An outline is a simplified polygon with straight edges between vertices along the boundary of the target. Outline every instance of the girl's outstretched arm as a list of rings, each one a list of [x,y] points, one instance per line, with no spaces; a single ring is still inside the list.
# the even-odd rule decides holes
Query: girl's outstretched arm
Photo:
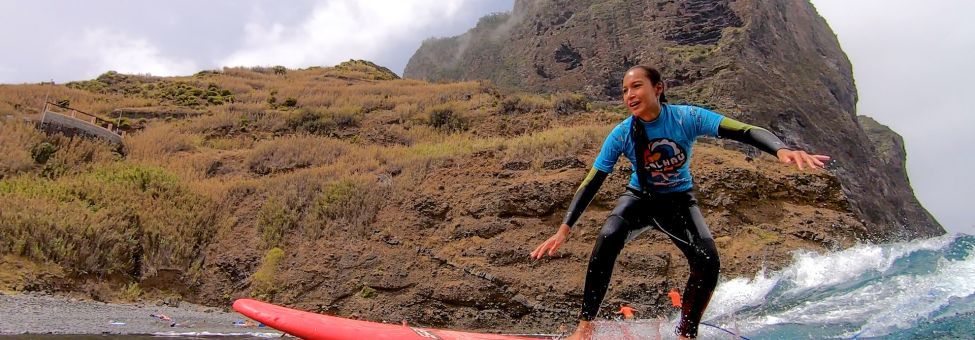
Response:
[[[608,174],[593,167],[578,189],[570,205],[563,222],[555,234],[543,242],[532,251],[530,255],[533,259],[539,259],[546,255],[553,256],[556,252],[566,240],[571,230],[571,226],[575,223],[592,201],[602,184],[608,176]]]
[[[718,128],[718,135],[723,138],[727,138],[748,144],[756,147],[770,154],[774,155],[783,163],[795,163],[797,167],[801,170],[808,166],[811,168],[822,168],[825,166],[824,162],[829,160],[830,156],[810,154],[801,150],[794,150],[788,147],[776,136],[767,130],[762,128],[743,123],[730,118],[724,117],[721,122]]]

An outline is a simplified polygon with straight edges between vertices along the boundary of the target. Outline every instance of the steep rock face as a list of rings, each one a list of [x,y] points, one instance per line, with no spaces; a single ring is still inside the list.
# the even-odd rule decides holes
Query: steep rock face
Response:
[[[887,126],[880,123],[868,116],[858,115],[857,118],[864,131],[873,144],[874,147],[883,162],[889,166],[888,171],[902,173],[906,175],[906,156],[905,145],[902,137]]]
[[[632,65],[643,64],[657,66],[665,75],[671,102],[687,102],[715,109],[733,118],[770,128],[788,143],[804,149],[833,156],[836,162],[832,165],[853,208],[872,227],[874,239],[907,238],[944,234],[943,228],[917,202],[904,171],[891,171],[858,121],[855,113],[856,95],[851,66],[830,28],[809,3],[792,1],[620,1],[616,0],[590,1],[537,0],[516,2],[512,13],[484,17],[474,29],[458,37],[427,40],[411,59],[404,73],[405,77],[432,80],[488,79],[502,86],[540,92],[579,91],[598,98],[619,99],[622,73]]]
[[[895,183],[895,185],[904,185],[910,188],[910,184],[907,172],[906,163],[906,154],[905,145],[902,137],[888,127],[867,116],[859,115],[857,117],[860,124],[870,140],[880,159],[886,166],[882,171],[889,175],[893,179],[901,178],[905,179],[903,183]],[[912,196],[906,203],[911,211],[915,211],[919,214],[927,215],[932,221],[935,218]]]

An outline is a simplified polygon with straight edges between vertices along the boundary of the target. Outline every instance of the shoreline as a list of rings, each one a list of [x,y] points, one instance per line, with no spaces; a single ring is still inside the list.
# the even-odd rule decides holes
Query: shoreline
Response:
[[[271,328],[252,326],[239,326],[234,324],[252,320],[236,312],[225,312],[222,308],[204,306],[183,302],[178,307],[160,306],[150,303],[106,303],[48,294],[0,292],[0,336],[35,334],[66,335],[100,335],[107,334],[124,335],[203,334],[220,335],[233,335],[257,337],[280,337],[282,333]],[[170,317],[172,321],[163,320],[149,315],[163,314]]]

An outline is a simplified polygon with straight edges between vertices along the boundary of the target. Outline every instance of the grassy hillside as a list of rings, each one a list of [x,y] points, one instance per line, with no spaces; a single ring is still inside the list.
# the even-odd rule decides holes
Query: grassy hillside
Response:
[[[129,131],[124,156],[97,140],[46,135],[14,118],[0,125],[4,157],[0,162],[0,198],[6,207],[0,214],[0,251],[36,261],[59,263],[71,275],[123,275],[136,280],[166,267],[198,272],[202,250],[214,233],[220,232],[236,212],[219,210],[235,203],[239,194],[260,197],[266,204],[245,215],[262,236],[258,248],[267,249],[282,245],[284,236],[298,229],[317,237],[330,226],[365,229],[390,189],[378,189],[383,174],[397,173],[394,189],[412,186],[433,163],[483,150],[504,150],[513,157],[530,158],[543,153],[570,154],[599,137],[601,126],[554,130],[534,135],[523,133],[532,127],[477,127],[493,115],[551,111],[557,105],[566,112],[586,107],[580,96],[547,97],[527,95],[503,96],[489,85],[475,82],[438,84],[396,79],[395,74],[368,62],[350,61],[334,67],[291,70],[281,68],[238,68],[201,72],[191,77],[161,78],[108,72],[93,80],[59,85],[0,85],[0,115],[18,116],[34,114],[44,96],[114,122],[121,111]],[[125,115],[133,112],[142,113],[137,123]],[[197,112],[192,116],[170,115],[174,112]],[[562,142],[570,137],[580,137],[579,141]]]
[[[0,159],[0,289],[73,292],[108,301],[175,297],[221,306],[238,296],[254,296],[307,309],[374,319],[407,318],[425,325],[539,330],[572,313],[581,287],[581,274],[594,235],[628,175],[624,170],[614,174],[581,224],[579,239],[566,248],[566,257],[539,263],[526,261],[529,249],[553,231],[608,130],[628,115],[618,106],[590,102],[576,94],[503,93],[484,82],[436,83],[402,79],[370,62],[350,61],[334,67],[294,70],[282,68],[230,68],[183,77],[165,78],[107,73],[93,80],[62,85],[0,85],[0,118]],[[798,173],[763,158],[753,161],[713,140],[699,145],[694,169],[713,231],[728,263],[723,272],[743,274],[784,261],[793,248],[823,249],[848,245],[865,230],[854,218],[835,178],[825,173]],[[34,114],[45,96],[109,120],[125,119],[128,132],[123,153],[100,141],[44,134],[18,118]],[[624,261],[625,278],[667,286],[682,282],[687,269],[665,238],[653,237],[628,249],[644,256]],[[665,297],[658,289],[615,290],[610,298],[650,304]],[[544,282],[560,283],[553,292]]]

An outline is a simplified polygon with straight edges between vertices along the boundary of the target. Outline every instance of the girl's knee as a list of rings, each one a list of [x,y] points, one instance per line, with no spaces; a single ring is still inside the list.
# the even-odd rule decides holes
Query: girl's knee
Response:
[[[607,219],[604,225],[599,234],[600,238],[608,239],[609,238],[625,237],[628,233],[626,226],[627,221],[620,216],[615,214],[611,214]]]
[[[718,274],[720,271],[720,257],[712,239],[705,239],[696,248],[695,256],[689,261],[693,270],[697,271],[705,276],[717,278]]]

